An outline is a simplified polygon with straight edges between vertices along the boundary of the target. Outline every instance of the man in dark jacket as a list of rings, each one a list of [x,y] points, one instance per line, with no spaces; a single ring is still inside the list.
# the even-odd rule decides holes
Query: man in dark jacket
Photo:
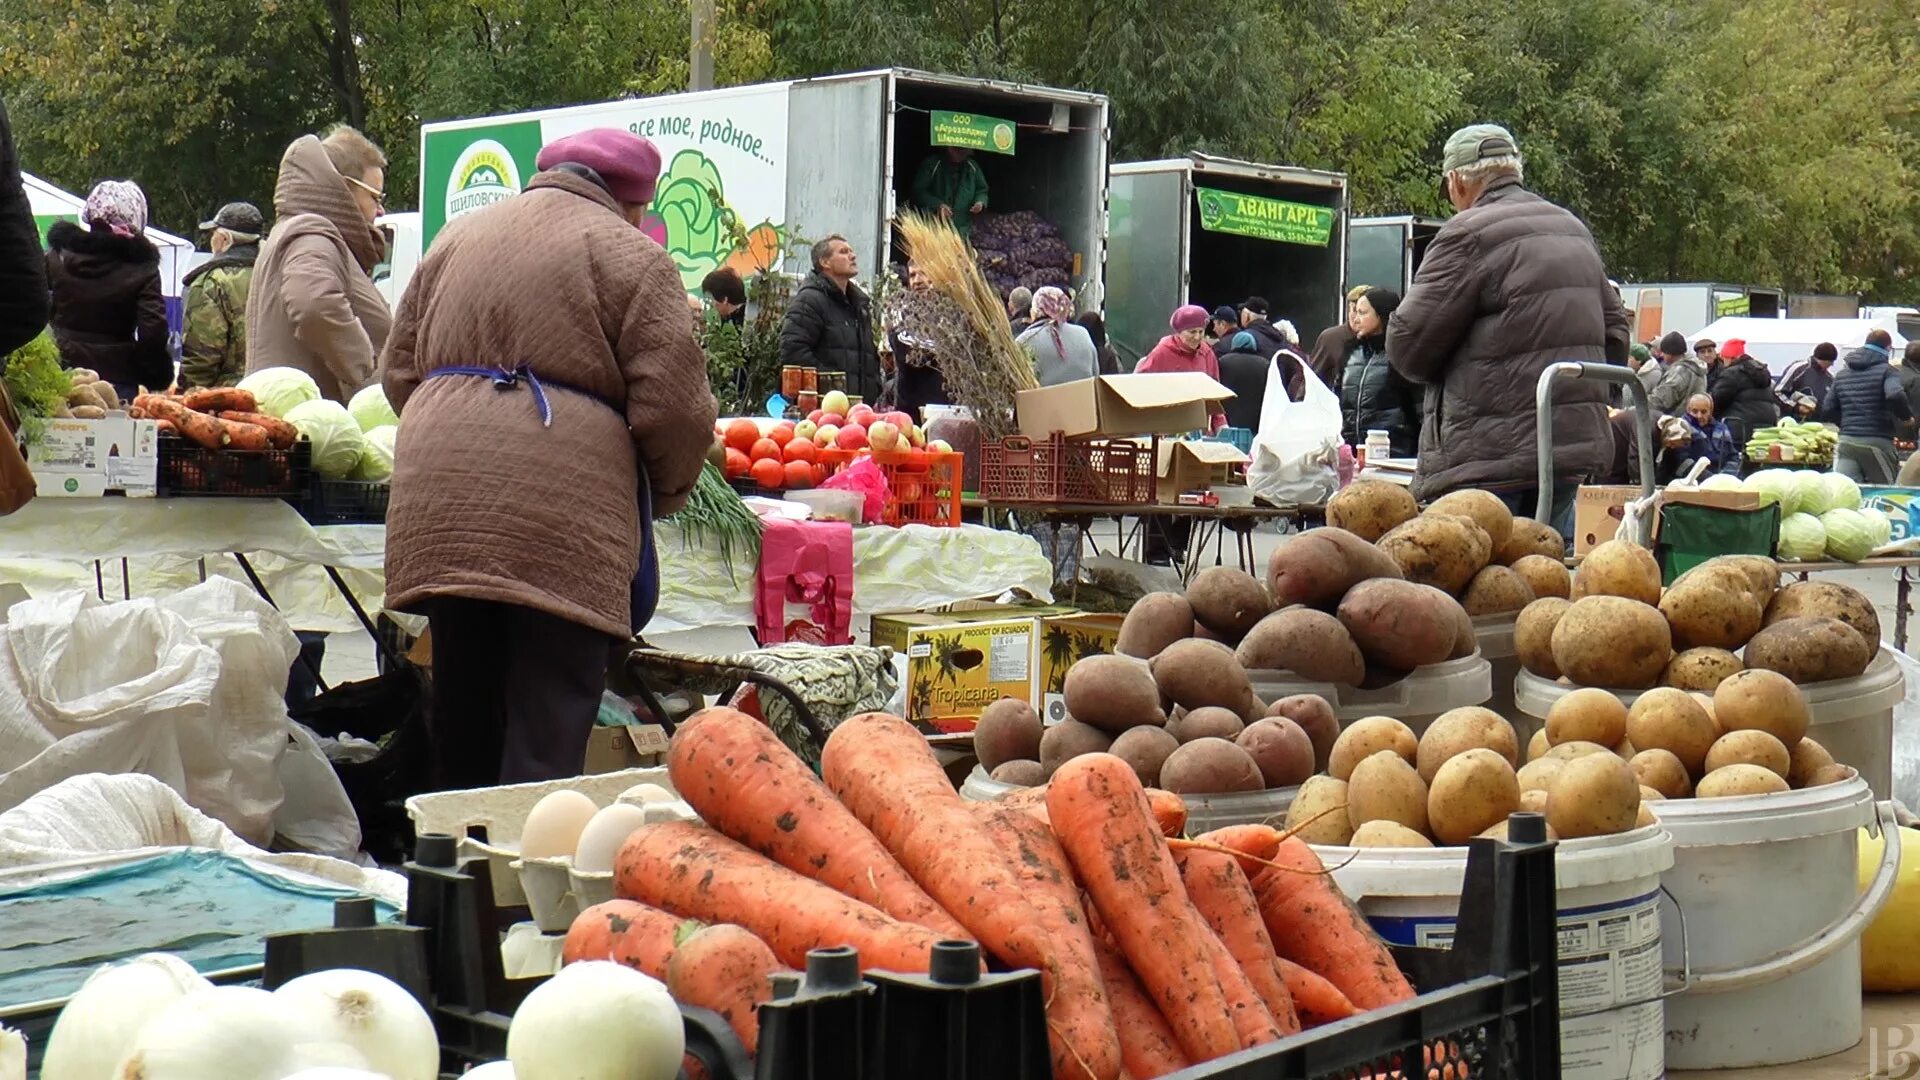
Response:
[[[814,244],[812,252],[813,271],[794,295],[784,318],[780,334],[781,364],[846,373],[849,391],[869,401],[878,401],[881,389],[881,372],[872,325],[870,299],[854,282],[858,273],[857,254],[843,236],[833,235]]]
[[[49,297],[39,233],[27,197],[4,103],[0,103],[0,359],[34,338],[47,324]]]
[[[1714,412],[1731,430],[1735,439],[1744,446],[1755,430],[1775,425],[1779,417],[1778,404],[1773,395],[1771,371],[1762,363],[1748,353],[1742,339],[1729,339],[1720,354],[1721,363],[1720,376],[1710,390]]]
[[[1264,355],[1271,356],[1276,352],[1289,348],[1291,344],[1283,333],[1269,321],[1269,305],[1263,297],[1253,296],[1242,302],[1240,310],[1242,329],[1254,336],[1259,349]]]
[[[245,311],[265,225],[262,213],[250,203],[236,202],[223,205],[213,218],[201,226],[210,232],[209,247],[215,257],[195,267],[183,280],[186,292],[180,380],[185,387],[234,386],[247,372]]]
[[[1898,376],[1891,365],[1891,334],[1878,328],[1868,333],[1865,343],[1846,357],[1843,370],[1835,377],[1822,406],[1822,415],[1839,426],[1840,437],[1835,456],[1836,470],[1866,484],[1892,484],[1898,468],[1897,452],[1891,439],[1902,424],[1914,419]]]
[[[1835,344],[1824,342],[1816,345],[1810,358],[1791,364],[1775,385],[1775,394],[1783,414],[1806,420],[1830,420],[1821,410],[1835,379],[1832,369],[1839,356]]]
[[[1293,354],[1284,350],[1272,356],[1261,355],[1252,334],[1241,329],[1221,344],[1224,351],[1217,357],[1221,382],[1236,395],[1223,403],[1228,426],[1258,432],[1269,377],[1276,363],[1281,366],[1286,391],[1290,400],[1301,401],[1304,389],[1299,362]]]
[[[1538,469],[1535,387],[1545,367],[1561,361],[1625,364],[1629,345],[1629,322],[1590,232],[1575,215],[1522,188],[1523,164],[1514,136],[1497,125],[1475,125],[1453,133],[1445,145],[1443,166],[1449,198],[1459,212],[1435,235],[1410,290],[1389,321],[1387,353],[1394,368],[1415,382],[1427,384],[1413,492],[1424,501],[1461,487],[1490,489],[1520,513],[1534,514]],[[1605,383],[1576,381],[1555,388],[1552,525],[1570,537],[1574,492],[1583,478],[1606,471],[1613,453]]]

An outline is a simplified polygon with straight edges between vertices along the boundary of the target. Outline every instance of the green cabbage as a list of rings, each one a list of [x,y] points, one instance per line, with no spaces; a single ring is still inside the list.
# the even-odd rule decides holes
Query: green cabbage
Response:
[[[1827,490],[1832,508],[1857,509],[1862,505],[1862,495],[1858,484],[1851,478],[1837,472],[1831,472],[1823,475],[1823,481]]]
[[[1718,473],[1709,477],[1699,485],[1701,490],[1714,491],[1741,491],[1746,490],[1740,478],[1722,473]]]
[[[354,418],[363,432],[370,432],[378,427],[396,425],[399,421],[387,398],[383,387],[377,383],[364,388],[354,395],[348,405],[348,411]]]
[[[394,425],[382,425],[365,432],[364,446],[361,458],[353,474],[353,479],[384,482],[390,480],[394,464],[394,449],[398,428]]]
[[[1799,471],[1794,474],[1792,483],[1796,496],[1796,512],[1818,516],[1833,508],[1832,494],[1825,482],[1825,474],[1809,471]]]
[[[1781,523],[1777,553],[1781,558],[1802,561],[1818,561],[1824,556],[1826,549],[1826,533],[1820,519],[1808,513],[1795,513],[1785,517]]]
[[[303,371],[289,367],[274,367],[261,370],[246,376],[236,386],[253,394],[260,411],[267,415],[288,420],[288,413],[301,404],[321,399],[321,392],[312,377]]]
[[[327,479],[347,478],[359,466],[366,440],[357,423],[345,407],[336,402],[322,399],[305,402],[292,408],[283,419],[295,426],[311,443],[311,467],[316,474]]]
[[[1780,503],[1782,515],[1790,515],[1798,511],[1798,497],[1793,485],[1794,472],[1782,469],[1769,469],[1754,473],[1743,481],[1743,487],[1760,495],[1761,507]]]
[[[1830,557],[1847,562],[1857,562],[1868,557],[1874,546],[1875,525],[1858,511],[1850,508],[1835,508],[1822,515],[1819,521],[1826,532],[1826,552]]]
[[[1892,524],[1890,516],[1881,508],[1868,506],[1858,510],[1871,524],[1874,538],[1872,547],[1877,548],[1892,542]]]

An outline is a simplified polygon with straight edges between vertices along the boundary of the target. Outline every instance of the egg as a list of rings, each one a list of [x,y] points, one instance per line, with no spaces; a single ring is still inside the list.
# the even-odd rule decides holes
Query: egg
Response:
[[[657,784],[643,783],[632,787],[622,792],[618,797],[617,802],[632,804],[643,804],[666,803],[677,801],[677,796],[671,791]]]
[[[598,809],[590,798],[578,791],[563,789],[546,795],[536,803],[528,815],[521,834],[520,853],[523,858],[547,858],[571,855],[577,847],[581,834]]]
[[[643,808],[627,804],[616,803],[597,812],[581,832],[573,863],[575,869],[586,873],[610,871],[623,843],[633,831],[646,824],[646,812]]]

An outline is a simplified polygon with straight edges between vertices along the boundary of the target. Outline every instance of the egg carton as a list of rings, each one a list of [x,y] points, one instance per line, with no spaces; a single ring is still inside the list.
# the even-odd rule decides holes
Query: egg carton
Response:
[[[534,922],[543,933],[563,934],[582,910],[614,897],[614,874],[613,870],[587,871],[575,868],[573,856],[515,859],[511,865],[519,877]],[[644,825],[672,821],[698,821],[697,816],[687,804],[670,796],[663,801],[623,795],[615,801],[642,807]]]

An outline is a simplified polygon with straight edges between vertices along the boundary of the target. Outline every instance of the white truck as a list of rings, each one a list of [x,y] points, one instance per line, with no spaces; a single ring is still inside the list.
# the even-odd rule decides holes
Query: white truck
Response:
[[[1622,302],[1633,319],[1633,340],[1642,342],[1658,338],[1670,331],[1677,331],[1690,338],[1718,319],[1728,317],[1776,319],[1782,317],[1786,309],[1786,296],[1779,288],[1711,283],[1647,283],[1621,284]]]
[[[1360,286],[1385,288],[1405,296],[1428,247],[1444,223],[1442,219],[1408,215],[1393,216],[1354,218],[1349,222],[1346,284],[1349,289]]]

